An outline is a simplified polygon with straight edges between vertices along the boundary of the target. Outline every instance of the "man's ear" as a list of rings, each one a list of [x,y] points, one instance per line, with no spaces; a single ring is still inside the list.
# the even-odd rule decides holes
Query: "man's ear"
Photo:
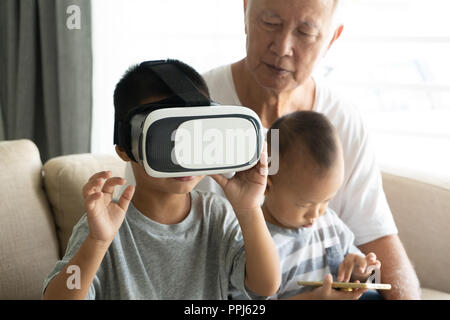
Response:
[[[247,33],[247,12],[248,4],[249,0],[243,0],[244,10],[244,30],[246,35]]]
[[[341,23],[335,30],[333,35],[329,43],[327,48],[324,53],[324,57],[326,54],[334,43],[341,35],[343,31],[344,27],[343,23],[342,25]]]
[[[131,160],[128,156],[124,149],[120,147],[117,144],[115,147],[116,152],[121,159],[126,162],[130,162]]]

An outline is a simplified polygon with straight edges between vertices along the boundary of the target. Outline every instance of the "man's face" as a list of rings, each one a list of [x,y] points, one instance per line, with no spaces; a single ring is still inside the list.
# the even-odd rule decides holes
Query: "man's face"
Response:
[[[247,65],[258,83],[263,87],[279,92],[293,89],[302,84],[309,78],[316,64],[329,47],[331,37],[334,32],[331,28],[335,0],[247,0],[246,7],[247,58]]]

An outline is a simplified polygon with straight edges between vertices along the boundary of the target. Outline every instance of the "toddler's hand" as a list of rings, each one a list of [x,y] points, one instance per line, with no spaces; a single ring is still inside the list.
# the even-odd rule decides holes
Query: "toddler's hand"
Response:
[[[312,294],[313,299],[320,300],[358,300],[361,296],[361,295],[367,291],[367,289],[361,289],[357,288],[352,291],[345,291],[333,289],[332,286],[333,279],[331,274],[327,274],[324,279],[322,286],[311,291],[311,296]],[[360,281],[355,281],[358,283]]]
[[[105,171],[94,174],[85,185],[82,192],[85,200],[85,207],[87,214],[88,223],[90,231],[89,236],[94,240],[106,245],[110,244],[114,238],[123,221],[130,202],[134,193],[134,186],[128,186],[122,194],[117,204],[112,201],[112,196],[116,186],[125,184],[125,180],[118,177],[110,178],[111,171]]]
[[[374,266],[377,268],[381,268],[381,262],[376,259],[376,255],[373,253],[369,253],[366,257],[358,254],[348,254],[343,261],[339,267],[337,280],[340,282],[347,282],[352,279],[353,281],[358,280],[362,282],[366,281],[371,274],[371,272],[367,270],[369,266]]]
[[[222,175],[210,175],[222,188],[226,196],[231,203],[236,212],[243,212],[253,210],[260,207],[262,198],[266,188],[268,171],[267,156],[267,144],[264,142],[263,150],[259,162],[252,168],[245,171],[238,172],[230,179],[228,179]]]

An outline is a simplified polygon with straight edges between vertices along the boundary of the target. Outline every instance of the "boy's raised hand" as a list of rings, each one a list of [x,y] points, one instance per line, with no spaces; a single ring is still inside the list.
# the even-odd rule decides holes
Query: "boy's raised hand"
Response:
[[[239,212],[253,210],[260,207],[262,198],[266,188],[268,171],[267,156],[267,143],[264,143],[263,150],[258,163],[253,167],[245,171],[238,172],[230,179],[228,179],[222,175],[210,175],[222,188],[226,196],[235,210]]]
[[[85,205],[90,232],[88,236],[97,242],[108,246],[113,240],[124,219],[127,210],[134,193],[134,186],[129,186],[125,189],[117,203],[113,202],[112,198],[115,187],[119,185],[124,185],[126,181],[119,177],[110,178],[112,172],[108,171],[103,171],[93,175],[85,185],[82,191],[85,201]]]

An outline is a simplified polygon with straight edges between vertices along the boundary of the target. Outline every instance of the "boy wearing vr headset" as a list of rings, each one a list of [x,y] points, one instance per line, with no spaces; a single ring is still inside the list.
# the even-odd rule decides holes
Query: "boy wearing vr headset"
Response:
[[[193,189],[203,176],[161,178],[149,177],[141,163],[136,162],[138,153],[133,153],[129,121],[130,109],[142,110],[160,105],[167,107],[171,104],[181,104],[191,97],[201,95],[208,96],[208,90],[201,76],[190,67],[178,61],[157,62],[173,71],[175,75],[183,74],[198,89],[198,93],[173,92],[155,71],[152,65],[143,64],[130,68],[116,86],[114,100],[116,117],[115,138],[117,154],[125,161],[131,161],[137,187],[127,186],[117,203],[111,200],[115,187],[126,184],[124,179],[111,176],[111,172],[101,172],[93,175],[83,189],[86,213],[75,226],[64,257],[57,264],[44,283],[44,298],[53,299],[227,299],[229,284],[250,295],[269,296],[275,293],[279,286],[281,277],[277,252],[260,208],[260,199],[264,194],[267,178],[267,157],[265,148],[258,164],[252,168],[238,173],[230,180],[220,175],[212,176],[223,188],[228,200],[210,193],[201,193]],[[78,288],[68,287],[70,266],[77,266],[82,273]]]

